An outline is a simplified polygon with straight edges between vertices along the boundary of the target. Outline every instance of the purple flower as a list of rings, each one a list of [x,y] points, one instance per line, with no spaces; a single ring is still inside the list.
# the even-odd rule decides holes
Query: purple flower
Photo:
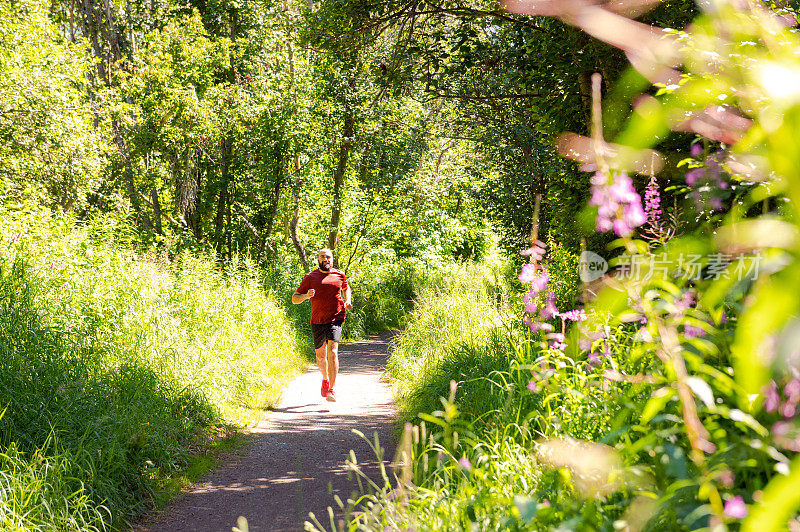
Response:
[[[602,358],[600,354],[592,352],[590,352],[587,357],[587,361],[590,367],[598,367],[600,366],[602,362]]]
[[[634,228],[643,224],[646,220],[640,197],[633,186],[631,178],[625,174],[620,174],[615,177],[612,183],[608,185],[608,181],[602,174],[597,173],[592,180],[592,187],[590,205],[598,207],[598,214],[596,222],[596,231],[603,232],[613,229],[618,236],[628,236]]]
[[[537,383],[533,380],[532,380],[527,384],[527,388],[530,392],[535,393],[539,391],[539,387]]]
[[[587,319],[586,315],[583,309],[579,308],[564,312],[559,314],[560,317],[566,320],[575,321],[583,321]]]
[[[530,314],[535,314],[538,310],[538,304],[537,306],[535,302],[531,302],[525,305],[525,312],[529,313]]]
[[[723,210],[723,204],[721,199],[717,197],[711,197],[709,200],[709,204],[713,211],[719,211]]]
[[[605,217],[598,216],[596,223],[596,232],[607,232],[613,228],[613,223],[609,218]]]
[[[644,209],[648,223],[655,228],[661,221],[661,213],[662,215],[660,194],[657,182],[653,174],[645,190],[645,204]]]
[[[795,416],[797,412],[797,405],[789,401],[787,401],[781,405],[779,409],[780,413],[784,418],[789,419]]]
[[[611,195],[617,203],[622,203],[641,202],[640,198],[634,187],[631,178],[626,174],[619,174],[609,188],[609,191]]]
[[[718,151],[711,157],[706,160],[706,167],[708,171],[709,176],[716,180],[721,176],[722,172],[722,168],[717,159],[722,157],[722,152]]]
[[[536,276],[537,272],[536,269],[536,265],[532,263],[527,263],[522,266],[522,269],[519,277],[519,281],[524,284],[530,283]]]
[[[688,172],[685,176],[685,181],[688,186],[694,186],[697,182],[705,173],[703,168],[697,168]]]
[[[675,301],[675,305],[679,314],[682,314],[691,307],[693,307],[695,303],[695,294],[692,290],[688,290],[682,294],[680,298]]]
[[[703,153],[703,147],[699,143],[695,143],[694,145],[693,143],[690,149],[690,153],[693,157],[697,157]]]
[[[789,433],[791,427],[789,422],[784,421],[780,421],[773,424],[772,429],[772,434],[777,437],[784,436]]]
[[[541,260],[545,252],[545,244],[537,240],[534,245],[520,252],[521,256],[527,256],[532,257],[536,260]]]
[[[468,459],[464,457],[463,457],[458,460],[459,465],[464,469],[468,471],[472,470],[472,465]]]
[[[554,298],[552,293],[549,293],[545,301],[545,304],[541,311],[541,315],[542,319],[546,320],[551,319],[558,314],[558,310],[554,302]]]
[[[791,378],[784,388],[784,395],[791,401],[796,403],[800,398],[800,379],[796,378]]]
[[[706,335],[706,331],[700,327],[698,327],[686,324],[683,331],[685,338],[701,337]]]
[[[616,234],[621,237],[627,237],[632,233],[633,229],[627,222],[626,220],[617,218],[613,221],[612,226],[613,229]]]
[[[780,404],[781,398],[777,391],[777,385],[775,381],[771,380],[769,384],[764,391],[765,398],[764,409],[769,413],[773,412],[777,410]]]
[[[542,291],[547,288],[547,284],[549,280],[548,272],[544,271],[531,281],[531,292],[535,291],[537,293]]]
[[[540,329],[545,332],[550,332],[553,330],[553,326],[551,324],[547,323],[543,323],[539,324],[539,326]]]
[[[726,501],[724,508],[724,513],[729,517],[736,519],[742,519],[748,515],[748,509],[741,496],[736,496]]]
[[[719,475],[719,479],[722,485],[728,488],[733,487],[735,480],[735,476],[733,472],[729,469],[724,469]]]

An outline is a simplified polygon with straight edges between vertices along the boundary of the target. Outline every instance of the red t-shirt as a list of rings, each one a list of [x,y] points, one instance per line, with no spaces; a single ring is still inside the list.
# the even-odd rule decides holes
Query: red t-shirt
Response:
[[[342,292],[348,288],[346,276],[342,271],[335,269],[325,272],[317,269],[305,275],[297,291],[298,294],[306,294],[310,288],[315,290],[315,295],[311,299],[311,324],[325,324],[345,319],[345,310]]]

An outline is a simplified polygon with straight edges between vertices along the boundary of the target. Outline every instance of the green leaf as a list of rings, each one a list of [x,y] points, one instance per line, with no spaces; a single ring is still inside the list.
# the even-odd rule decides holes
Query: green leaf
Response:
[[[767,532],[785,530],[788,521],[800,506],[800,455],[792,461],[788,475],[777,475],[768,483],[763,492],[760,502],[752,508],[752,511],[742,524],[742,532]]]
[[[652,418],[663,410],[665,406],[675,395],[675,389],[671,387],[662,387],[654,392],[652,396],[648,401],[643,410],[641,418],[641,422],[645,424],[649,423]]]
[[[800,301],[796,294],[796,279],[800,277],[800,266],[796,263],[771,278],[762,278],[751,296],[751,302],[740,317],[732,350],[735,363],[735,374],[737,381],[743,388],[747,394],[759,393],[769,380],[769,367],[773,355],[770,351],[769,338],[780,330],[792,316],[800,310]],[[745,396],[740,400],[744,405]]]

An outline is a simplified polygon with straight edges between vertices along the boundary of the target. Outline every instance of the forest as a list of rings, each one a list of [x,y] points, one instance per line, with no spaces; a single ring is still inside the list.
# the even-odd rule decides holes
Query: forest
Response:
[[[238,446],[243,431],[277,403],[285,386],[313,360],[308,306],[290,304],[291,295],[321,248],[331,248],[354,293],[344,332],[349,341],[395,330],[387,371],[399,410],[396,454],[382,481],[337,504],[346,530],[800,530],[800,56],[797,2],[745,0],[0,0],[0,528],[4,530],[128,530],[217,466],[218,451]],[[312,520],[307,530],[328,530],[333,525]]]

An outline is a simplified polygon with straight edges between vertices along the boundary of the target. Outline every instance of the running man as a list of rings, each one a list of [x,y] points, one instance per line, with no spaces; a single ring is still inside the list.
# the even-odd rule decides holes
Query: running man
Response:
[[[344,272],[332,268],[333,254],[329,248],[319,250],[317,258],[319,268],[305,275],[299,287],[292,296],[292,303],[298,304],[311,299],[311,324],[316,354],[317,364],[322,375],[321,395],[331,402],[336,401],[334,387],[339,368],[338,355],[338,344],[341,338],[341,333],[346,311],[352,309],[351,292]]]

